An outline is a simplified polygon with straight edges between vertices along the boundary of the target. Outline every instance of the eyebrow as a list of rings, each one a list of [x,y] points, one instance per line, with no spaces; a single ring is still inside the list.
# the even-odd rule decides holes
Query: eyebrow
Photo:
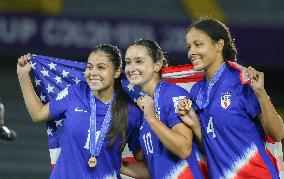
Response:
[[[194,40],[193,43],[196,43],[202,41],[200,40]]]
[[[96,65],[100,65],[107,66],[107,64],[103,63],[97,63],[99,64],[95,64]],[[93,64],[89,62],[87,62],[87,65],[92,65],[93,67],[94,64]]]
[[[145,59],[143,57],[137,56],[139,57],[135,57],[133,58],[134,60]],[[128,57],[126,58],[124,59],[126,60],[130,60],[132,59]]]
[[[144,57],[143,57],[137,56],[139,57],[134,57],[135,60],[144,59]]]

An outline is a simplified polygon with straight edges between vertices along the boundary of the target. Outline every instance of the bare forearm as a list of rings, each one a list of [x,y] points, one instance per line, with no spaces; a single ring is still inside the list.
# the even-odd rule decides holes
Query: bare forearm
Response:
[[[266,133],[275,140],[277,141],[281,141],[283,139],[284,135],[284,127],[282,118],[277,114],[277,112],[272,104],[269,99],[265,90],[262,91],[256,94],[260,103],[261,110],[262,112],[260,117],[262,125]]]
[[[202,136],[202,132],[200,126],[198,127],[191,131],[193,131],[193,134],[195,138],[197,143],[202,150],[203,150]]]
[[[22,75],[18,75],[18,77],[21,89],[27,109],[31,117],[34,122],[41,122],[46,121],[48,120],[48,116],[44,117],[45,116],[41,116],[41,112],[44,106],[44,105],[39,99],[35,92],[31,82],[29,74],[20,74]]]
[[[187,126],[192,130],[194,138],[196,139],[196,141],[200,147],[201,148],[203,149],[202,138],[202,133],[199,121],[198,120],[197,115],[189,117],[189,114],[185,115],[180,115],[180,117],[186,126]]]
[[[122,174],[126,175],[130,177],[142,179],[146,179],[151,178],[149,174],[148,169],[145,163],[143,162],[132,162],[134,163],[127,162],[123,162],[120,170],[121,174]]]
[[[168,128],[165,124],[160,121],[161,120],[155,119],[157,120],[148,120],[151,122],[148,122],[152,129],[158,137],[160,140],[168,150],[177,156],[183,159],[185,159],[190,155],[192,148],[192,135],[191,130],[187,128],[184,124],[178,124],[174,127],[178,126],[179,127],[186,130],[187,129],[189,134],[187,138],[178,132]]]

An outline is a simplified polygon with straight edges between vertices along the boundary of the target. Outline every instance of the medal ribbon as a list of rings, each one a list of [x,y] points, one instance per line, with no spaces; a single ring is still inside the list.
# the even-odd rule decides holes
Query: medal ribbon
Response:
[[[91,156],[98,156],[102,147],[103,142],[109,126],[110,122],[112,118],[111,113],[111,109],[115,94],[113,95],[103,122],[99,136],[96,142],[96,99],[91,89],[90,91],[90,105],[91,109],[90,122],[90,150]]]
[[[204,103],[203,104],[204,99],[203,101],[204,94],[206,91],[205,89],[203,92],[202,88],[199,89],[201,90],[199,90],[196,102],[197,106],[201,109],[203,109],[207,107],[209,103],[210,93],[214,85],[218,80],[222,74],[226,66],[225,61],[219,68],[215,74],[214,74],[209,83],[207,90],[207,97]]]
[[[154,109],[156,114],[158,118],[159,120],[160,118],[160,113],[158,113],[159,107],[159,96],[162,84],[162,81],[159,81],[154,93]]]

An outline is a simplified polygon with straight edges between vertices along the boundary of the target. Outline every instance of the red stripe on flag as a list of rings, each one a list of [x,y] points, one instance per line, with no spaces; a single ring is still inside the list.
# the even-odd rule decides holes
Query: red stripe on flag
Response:
[[[189,77],[177,78],[163,78],[163,80],[168,82],[176,84],[177,83],[183,83],[196,82],[202,79],[204,75],[202,74],[194,74],[196,75],[187,76]]]
[[[121,161],[130,162],[136,162],[136,159],[133,157],[125,157],[121,159],[123,160]]]
[[[177,72],[186,71],[194,70],[193,65],[189,64],[184,64],[186,65],[182,65],[172,66],[166,67],[162,69],[161,68],[161,72],[162,74],[169,73]]]

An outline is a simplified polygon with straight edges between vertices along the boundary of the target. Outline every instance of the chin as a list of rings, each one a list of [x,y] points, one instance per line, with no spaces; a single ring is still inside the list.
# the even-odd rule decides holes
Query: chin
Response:
[[[139,85],[141,83],[139,81],[135,80],[129,80],[130,84],[135,85]]]
[[[201,65],[193,65],[195,71],[200,71],[204,70],[203,66]]]
[[[90,89],[93,91],[97,91],[101,89],[103,87],[101,87],[97,85],[89,85]]]

